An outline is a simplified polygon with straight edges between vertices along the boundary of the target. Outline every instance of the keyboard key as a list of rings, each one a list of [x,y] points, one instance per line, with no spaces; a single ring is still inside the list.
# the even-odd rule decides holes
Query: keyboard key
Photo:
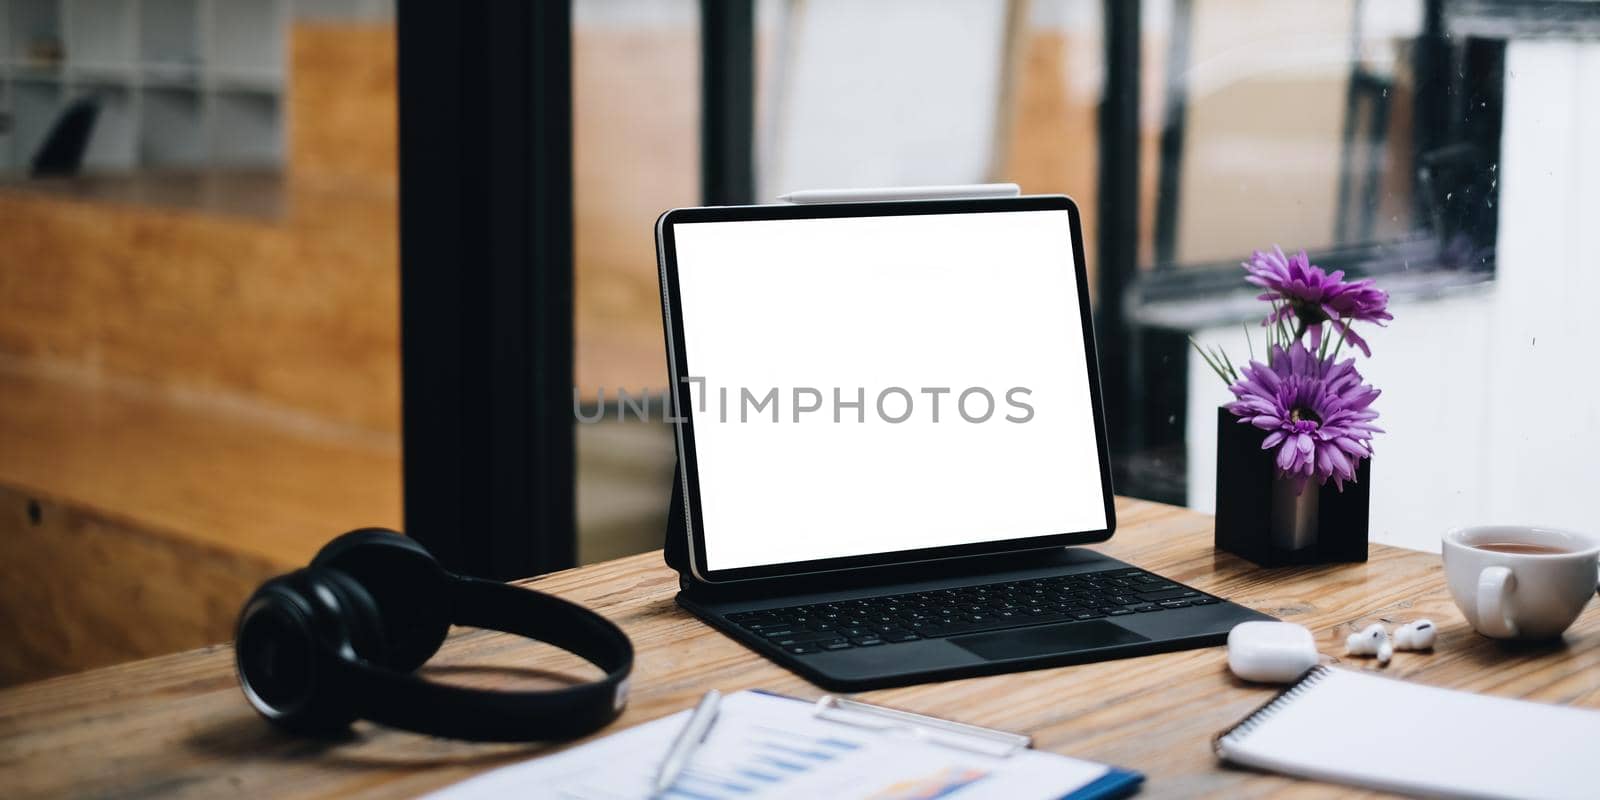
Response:
[[[1170,600],[1168,601],[1164,601],[1159,604],[1162,608],[1171,609],[1188,607],[1191,605],[1190,601],[1184,600]]]
[[[1146,603],[1132,606],[1129,606],[1128,609],[1140,613],[1146,613],[1160,611],[1164,609],[1159,605]]]
[[[881,645],[885,643],[883,639],[878,637],[863,637],[850,640],[853,644],[859,647],[864,647]]]
[[[1139,599],[1149,602],[1157,602],[1174,599],[1194,597],[1200,595],[1196,591],[1175,587],[1175,588],[1161,591],[1139,592],[1135,594]]]
[[[761,632],[767,630],[775,630],[787,627],[790,627],[789,623],[776,621],[764,621],[753,623],[747,623],[742,626],[749,630],[756,632]]]
[[[1041,624],[1041,620],[1038,616],[1011,620],[988,620],[981,622],[958,622],[946,624],[938,624],[915,630],[925,638],[932,638],[1012,628],[1027,625],[1034,625]]]
[[[828,651],[832,651],[848,649],[853,646],[849,641],[843,640],[835,640],[837,641],[826,642],[821,644],[822,649]]]
[[[917,640],[922,638],[916,634],[909,631],[899,631],[901,632],[886,633],[882,636],[884,640],[891,643],[896,643]]]
[[[1125,608],[1116,608],[1105,611],[1105,613],[1109,616],[1131,615],[1137,612],[1135,612]]]
[[[841,637],[837,632],[814,632],[806,631],[780,637],[772,637],[768,640],[781,647],[786,647],[791,645],[835,640]]]
[[[796,655],[803,655],[821,652],[821,646],[814,644],[798,644],[789,646],[784,648],[785,652]]]
[[[1191,605],[1206,605],[1215,604],[1219,602],[1216,598],[1202,596],[1190,600]]]
[[[1104,617],[1106,615],[1098,611],[1083,611],[1072,615],[1071,615],[1074,620],[1080,621],[1094,619]]]

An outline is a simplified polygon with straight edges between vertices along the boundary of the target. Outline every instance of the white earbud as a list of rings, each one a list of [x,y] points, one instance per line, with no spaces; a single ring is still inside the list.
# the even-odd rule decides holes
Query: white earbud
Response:
[[[1403,625],[1396,630],[1393,636],[1393,643],[1395,648],[1401,650],[1431,650],[1435,642],[1437,633],[1436,627],[1429,619],[1421,619]]]
[[[1361,631],[1350,635],[1346,641],[1346,652],[1355,655],[1375,655],[1381,665],[1385,665],[1391,660],[1394,647],[1389,638],[1387,631],[1381,623],[1374,623]]]

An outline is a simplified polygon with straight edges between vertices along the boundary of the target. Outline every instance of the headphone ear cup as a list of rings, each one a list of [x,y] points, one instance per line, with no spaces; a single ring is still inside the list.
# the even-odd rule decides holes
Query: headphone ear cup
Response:
[[[381,667],[390,661],[384,620],[380,610],[370,593],[355,579],[339,571],[320,567],[310,567],[305,570],[319,587],[333,593],[337,599],[337,608],[333,610],[338,614],[343,625],[340,634],[349,645],[349,650],[339,652],[340,657],[348,659],[352,656]]]
[[[312,562],[313,567],[333,570],[346,576],[369,596],[375,608],[382,644],[369,659],[381,666],[404,672],[414,671],[436,653],[449,631],[452,606],[449,591],[451,576],[421,544],[396,532],[383,529],[361,529],[341,535],[322,548]]]
[[[359,716],[340,677],[341,662],[353,662],[372,653],[380,655],[384,644],[375,604],[356,581],[328,570],[306,568],[268,581],[251,596],[241,613],[236,630],[235,653],[237,673],[248,699],[260,714],[283,728],[301,734],[326,735],[344,730]]]

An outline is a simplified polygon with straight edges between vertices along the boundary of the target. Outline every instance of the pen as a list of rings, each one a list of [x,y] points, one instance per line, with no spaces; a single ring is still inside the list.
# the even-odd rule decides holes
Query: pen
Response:
[[[937,199],[1014,197],[1020,194],[1019,185],[1012,183],[994,184],[952,185],[794,191],[780,196],[778,200],[798,204],[805,204]]]
[[[717,718],[721,694],[714,689],[707,692],[702,698],[683,729],[673,743],[662,763],[657,774],[652,796],[659,796],[675,783],[708,733]]]

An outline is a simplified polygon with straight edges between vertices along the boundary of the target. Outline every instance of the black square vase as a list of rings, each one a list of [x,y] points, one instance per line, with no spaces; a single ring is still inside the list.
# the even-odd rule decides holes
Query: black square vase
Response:
[[[1218,408],[1215,546],[1263,566],[1367,561],[1368,553],[1369,477],[1370,459],[1364,459],[1358,468],[1355,482],[1346,482],[1342,493],[1332,481],[1321,487],[1309,483],[1299,497],[1289,483],[1276,477],[1275,452],[1260,448],[1266,433],[1245,423],[1224,408]]]

